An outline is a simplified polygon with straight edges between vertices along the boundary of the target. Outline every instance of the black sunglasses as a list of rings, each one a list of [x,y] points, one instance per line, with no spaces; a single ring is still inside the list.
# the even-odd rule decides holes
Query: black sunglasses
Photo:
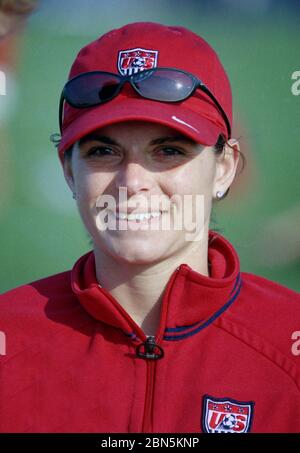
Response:
[[[137,72],[133,74],[124,76],[108,72],[100,71],[95,71],[83,73],[73,78],[66,83],[61,94],[59,110],[59,120],[60,130],[62,133],[63,109],[64,100],[74,108],[86,108],[102,104],[113,99],[117,96],[125,83],[129,82],[134,89],[143,97],[152,100],[164,102],[179,102],[185,100],[193,94],[196,89],[200,89],[209,96],[219,110],[225,122],[228,133],[228,139],[231,135],[231,129],[229,120],[225,112],[220,104],[213,94],[201,80],[192,74],[185,71],[172,68],[165,68],[159,67],[151,69]]]

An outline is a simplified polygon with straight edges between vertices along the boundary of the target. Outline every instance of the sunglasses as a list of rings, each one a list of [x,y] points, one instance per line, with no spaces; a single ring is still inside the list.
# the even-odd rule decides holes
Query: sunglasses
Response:
[[[60,130],[62,133],[63,109],[64,100],[73,107],[80,109],[87,108],[102,104],[115,98],[120,92],[125,83],[129,82],[136,92],[144,98],[162,102],[179,102],[184,100],[191,96],[198,88],[208,95],[220,112],[225,122],[228,133],[228,139],[231,135],[231,129],[229,120],[224,110],[216,98],[206,85],[198,78],[192,74],[185,71],[172,68],[164,68],[160,67],[134,73],[134,74],[123,76],[109,72],[99,71],[86,72],[76,76],[67,82],[63,89],[60,100],[59,113],[59,120]]]

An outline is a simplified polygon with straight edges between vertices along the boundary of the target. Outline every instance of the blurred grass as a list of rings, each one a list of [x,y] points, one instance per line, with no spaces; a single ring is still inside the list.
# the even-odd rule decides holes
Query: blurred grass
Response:
[[[155,17],[146,14],[138,20],[155,20],[170,24],[179,24],[190,28],[201,35],[216,48],[228,72],[233,88],[235,110],[236,134],[242,133],[241,146],[245,149],[254,168],[254,180],[247,182],[245,190],[241,182],[247,173],[241,175],[228,198],[218,205],[215,211],[219,229],[235,246],[240,256],[242,270],[259,274],[300,291],[300,260],[283,267],[265,267],[258,263],[254,245],[264,225],[270,217],[300,201],[299,172],[299,114],[300,98],[291,94],[291,73],[299,68],[299,19],[287,13],[265,16],[254,21],[248,18],[226,14],[206,16],[190,11],[182,16],[179,10],[175,15],[171,10]],[[9,125],[9,155],[12,189],[0,211],[1,230],[0,243],[2,258],[0,277],[0,292],[30,281],[71,268],[76,259],[91,248],[88,239],[77,213],[69,190],[66,186],[54,146],[49,140],[49,134],[59,131],[57,115],[60,91],[66,79],[71,64],[79,49],[93,39],[112,28],[133,20],[118,17],[118,23],[101,23],[88,34],[72,35],[55,34],[33,21],[24,36],[18,77],[19,101],[16,112]]]

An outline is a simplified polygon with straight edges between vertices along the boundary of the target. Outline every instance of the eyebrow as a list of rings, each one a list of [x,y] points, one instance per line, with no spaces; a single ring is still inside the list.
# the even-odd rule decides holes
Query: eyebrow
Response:
[[[186,136],[182,135],[177,135],[175,136],[168,136],[160,137],[155,139],[150,142],[150,146],[159,145],[166,143],[175,142],[180,142],[194,145],[197,144],[194,140]],[[97,141],[110,145],[120,146],[122,145],[108,136],[103,136],[96,133],[92,133],[86,135],[79,140],[79,146],[82,145],[87,142],[92,141]]]

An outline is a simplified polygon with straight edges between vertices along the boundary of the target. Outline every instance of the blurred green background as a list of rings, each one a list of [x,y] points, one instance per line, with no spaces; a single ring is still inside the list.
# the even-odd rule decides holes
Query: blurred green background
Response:
[[[0,220],[1,224],[0,247],[1,253],[0,292],[31,281],[71,268],[76,259],[91,248],[87,234],[83,227],[70,192],[65,183],[55,147],[49,140],[50,133],[58,132],[58,106],[59,96],[72,62],[81,47],[109,30],[134,21],[156,21],[171,25],[182,25],[203,36],[217,51],[228,73],[232,84],[234,104],[234,136],[240,138],[241,149],[248,161],[245,169],[236,180],[227,199],[216,205],[211,227],[219,231],[232,242],[240,256],[242,270],[258,274],[300,291],[300,186],[299,182],[300,146],[299,122],[300,97],[291,93],[293,71],[300,71],[300,55],[299,36],[300,12],[298,2],[246,1],[140,1],[60,1],[41,2],[39,9],[31,16],[21,37],[17,70],[7,78],[7,97],[0,96],[1,126],[2,139],[0,145],[1,171]]]

